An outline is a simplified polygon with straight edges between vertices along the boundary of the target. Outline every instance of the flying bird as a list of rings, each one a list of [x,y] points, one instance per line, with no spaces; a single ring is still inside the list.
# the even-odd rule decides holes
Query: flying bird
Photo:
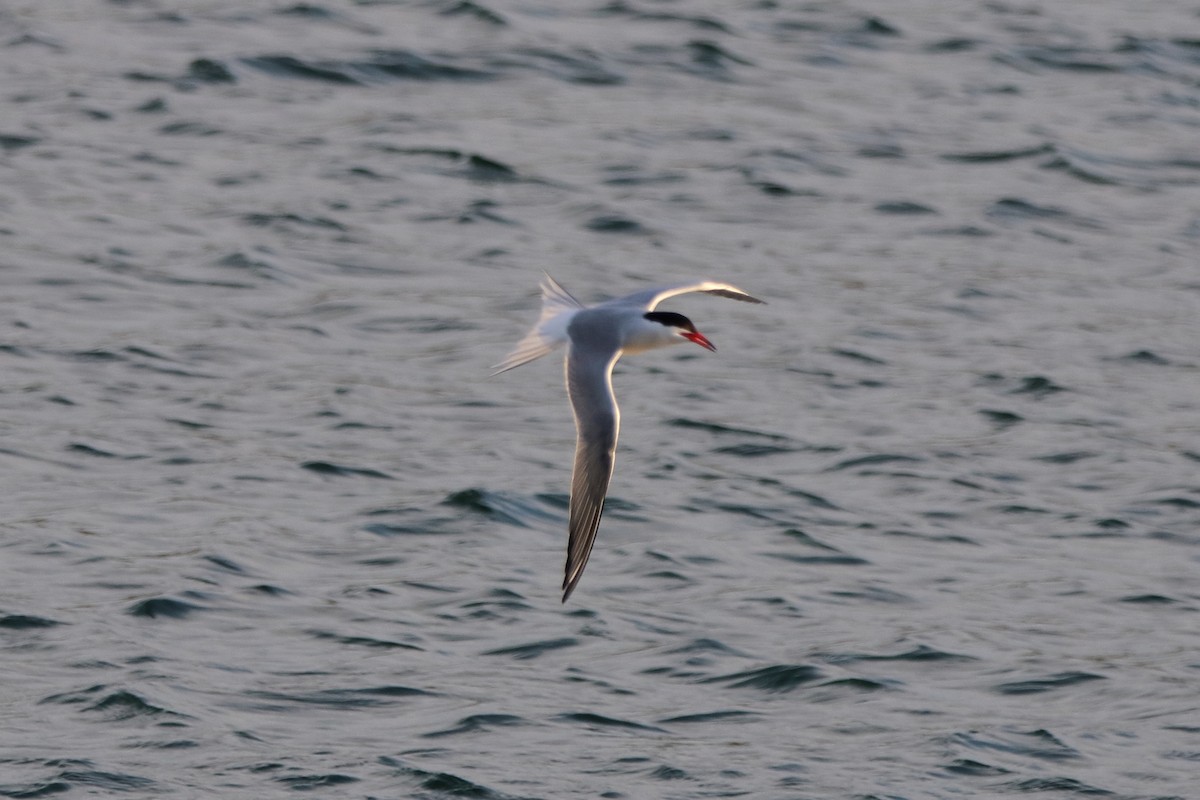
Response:
[[[495,366],[493,375],[521,366],[567,343],[565,362],[566,384],[576,423],[577,437],[569,506],[569,535],[562,595],[564,604],[578,584],[594,544],[614,464],[620,417],[611,382],[613,367],[622,356],[689,341],[715,352],[715,346],[681,313],[654,310],[663,299],[697,291],[760,305],[764,302],[727,283],[707,280],[645,289],[620,298],[585,307],[547,274],[541,286],[543,307],[538,322],[503,361]]]

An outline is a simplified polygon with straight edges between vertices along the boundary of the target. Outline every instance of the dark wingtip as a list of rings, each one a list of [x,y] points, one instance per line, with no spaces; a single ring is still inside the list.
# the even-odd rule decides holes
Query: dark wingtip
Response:
[[[766,304],[766,301],[760,299],[740,290],[712,289],[706,291],[707,293],[728,298],[756,304]]]

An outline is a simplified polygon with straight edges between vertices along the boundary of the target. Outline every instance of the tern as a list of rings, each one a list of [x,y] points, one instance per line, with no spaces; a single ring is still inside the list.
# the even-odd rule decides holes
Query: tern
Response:
[[[614,464],[620,417],[611,382],[613,367],[622,356],[689,341],[715,352],[716,348],[683,314],[655,310],[660,302],[680,294],[700,292],[752,303],[764,303],[733,285],[710,280],[648,288],[623,297],[585,307],[547,274],[541,285],[543,307],[538,322],[503,361],[493,367],[495,375],[528,363],[567,343],[565,359],[566,386],[574,414],[577,436],[569,506],[569,534],[562,595],[564,604],[580,580],[595,541]]]

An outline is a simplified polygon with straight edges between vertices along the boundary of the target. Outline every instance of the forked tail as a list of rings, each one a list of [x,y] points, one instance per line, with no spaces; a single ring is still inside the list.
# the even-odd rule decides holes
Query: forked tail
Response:
[[[539,320],[503,361],[493,367],[493,375],[515,368],[538,358],[550,352],[567,340],[567,326],[575,312],[585,307],[546,273],[541,285],[543,303]]]

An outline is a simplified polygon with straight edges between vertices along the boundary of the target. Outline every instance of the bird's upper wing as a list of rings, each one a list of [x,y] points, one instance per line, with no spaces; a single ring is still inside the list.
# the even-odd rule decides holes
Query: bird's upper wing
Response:
[[[583,345],[573,339],[566,360],[566,380],[577,428],[577,439],[569,511],[569,537],[563,585],[563,603],[569,597],[582,575],[595,540],[613,467],[619,428],[619,411],[611,385],[611,372],[620,352],[613,341]]]
[[[702,292],[747,302],[760,304],[766,302],[752,296],[740,289],[727,283],[708,280],[696,282],[656,287],[642,290],[626,296],[609,301],[603,305],[630,305],[643,307],[648,311],[652,311],[663,300],[677,295],[694,292]]]

